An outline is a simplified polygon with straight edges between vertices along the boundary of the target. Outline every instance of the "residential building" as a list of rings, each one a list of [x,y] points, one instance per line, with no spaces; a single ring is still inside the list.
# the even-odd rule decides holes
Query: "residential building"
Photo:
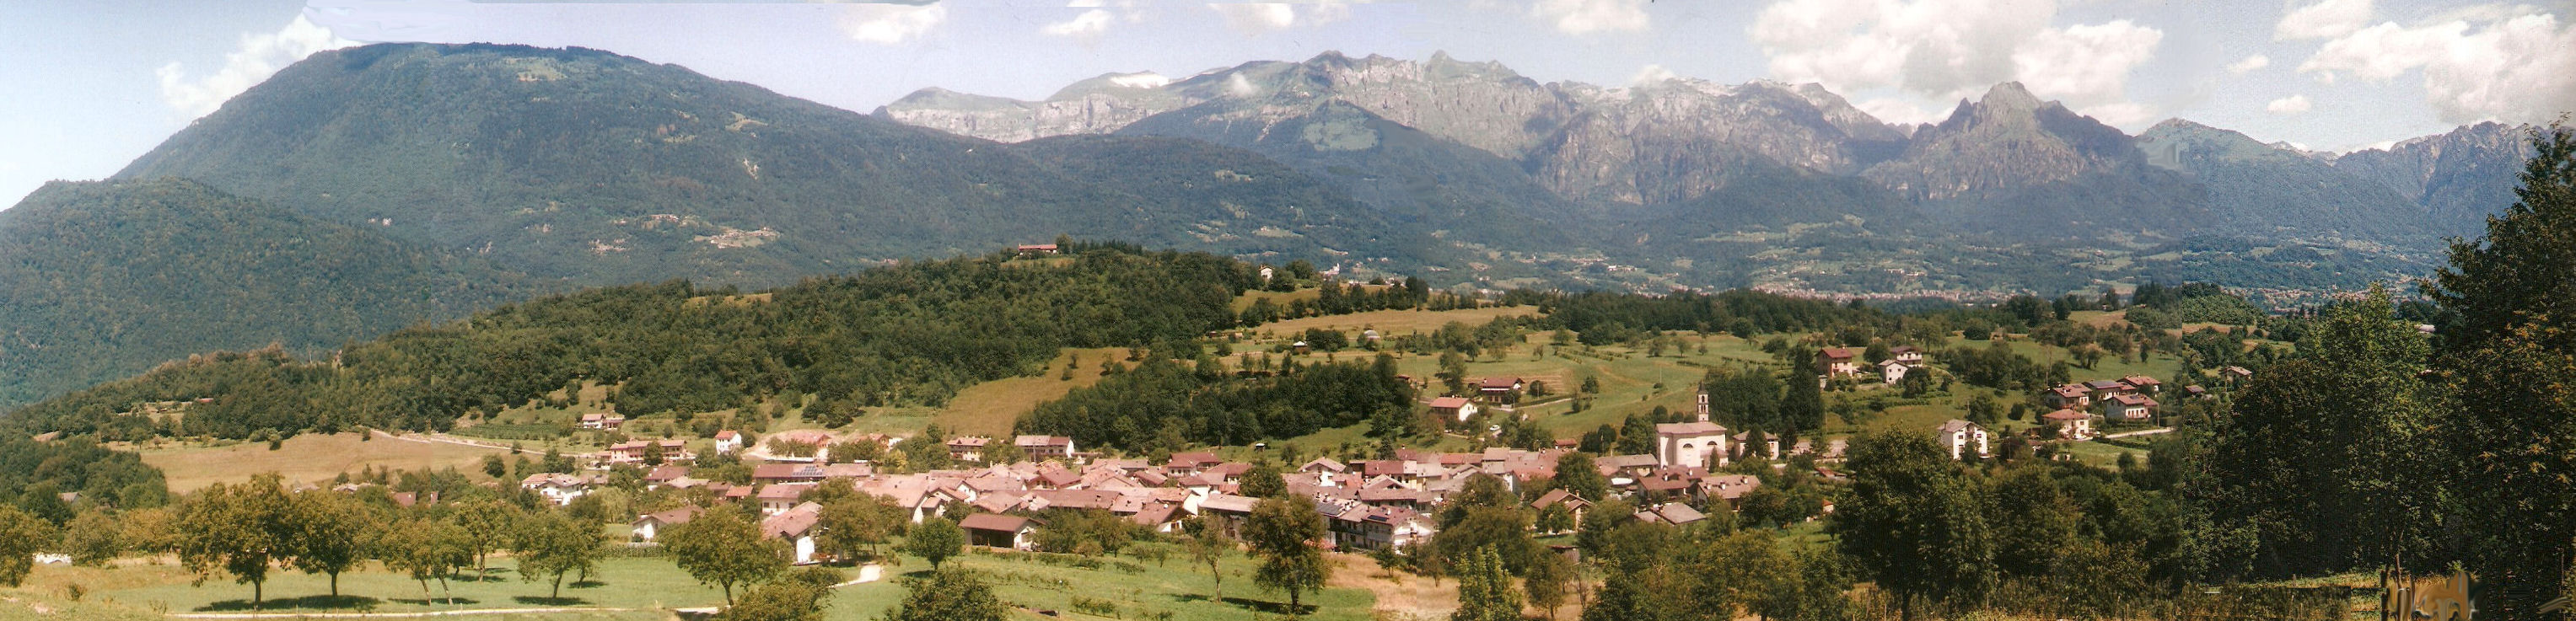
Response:
[[[1954,460],[1962,460],[1971,458],[1982,459],[1991,457],[1991,445],[1988,431],[1980,425],[1964,420],[1952,419],[1937,427],[1935,436],[1936,440],[1947,448]]]

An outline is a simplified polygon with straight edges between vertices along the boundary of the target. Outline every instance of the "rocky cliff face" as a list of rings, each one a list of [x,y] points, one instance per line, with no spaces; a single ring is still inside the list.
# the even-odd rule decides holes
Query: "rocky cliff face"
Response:
[[[1722,85],[1696,80],[1674,79],[1623,89],[1604,89],[1578,84],[1558,84],[1558,90],[1587,105],[1544,152],[1532,155],[1530,166],[1544,185],[1569,198],[1599,202],[1657,204],[1691,200],[1723,187],[1746,169],[1767,164],[1834,174],[1850,174],[1895,152],[1905,136],[1815,85],[1792,86],[1764,81],[1740,85]]]
[[[2091,237],[2101,229],[2173,233],[2210,225],[2199,191],[2176,173],[2150,166],[2129,135],[2051,102],[2041,102],[2018,83],[1997,84],[1976,103],[1963,102],[1947,120],[1916,131],[1900,156],[1866,169],[1861,175],[1926,206],[1927,213],[1966,228],[2026,236]]]
[[[2525,138],[2530,127],[2487,122],[2457,128],[2447,133],[2407,140],[2383,149],[2361,150],[2333,159],[2333,167],[2392,190],[2421,207],[2432,221],[2446,232],[2458,234],[2476,233],[2486,215],[2497,213],[2514,202],[2519,170],[2531,153]]]

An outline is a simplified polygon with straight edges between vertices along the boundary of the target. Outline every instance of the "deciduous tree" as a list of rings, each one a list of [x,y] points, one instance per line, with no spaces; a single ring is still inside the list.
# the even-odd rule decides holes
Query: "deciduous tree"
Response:
[[[944,561],[962,551],[965,539],[964,533],[956,523],[942,517],[928,519],[910,529],[906,536],[905,551],[931,561],[935,570]]]
[[[1255,578],[1257,584],[1283,591],[1289,598],[1289,608],[1293,615],[1302,609],[1302,596],[1304,592],[1320,588],[1330,576],[1330,564],[1313,542],[1324,536],[1325,524],[1322,517],[1310,503],[1294,499],[1270,498],[1258,502],[1243,526],[1244,539],[1261,562]]]
[[[233,575],[238,583],[253,584],[252,606],[257,607],[263,600],[263,587],[273,565],[292,557],[295,550],[292,538],[296,531],[294,501],[283,488],[281,478],[272,473],[257,475],[242,484],[214,484],[183,503],[173,526],[178,531],[174,547],[183,566],[202,577],[220,571]]]
[[[766,580],[784,570],[788,564],[783,542],[761,537],[757,525],[741,509],[719,508],[707,511],[686,523],[675,525],[659,537],[678,567],[702,583],[719,586],[725,593],[728,607],[734,603],[734,587]]]

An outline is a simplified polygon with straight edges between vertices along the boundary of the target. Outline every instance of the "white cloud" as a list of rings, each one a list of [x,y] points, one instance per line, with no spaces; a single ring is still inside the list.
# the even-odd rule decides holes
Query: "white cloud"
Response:
[[[1040,29],[1042,33],[1057,36],[1084,37],[1095,37],[1106,30],[1114,20],[1114,16],[1106,10],[1095,8],[1084,11],[1071,20],[1048,24]]]
[[[2160,30],[2137,25],[2125,20],[2115,20],[2104,24],[2042,29],[2012,53],[2015,74],[2034,94],[2062,99],[2079,106],[2121,102],[2130,70],[2149,60],[2164,36]]]
[[[1316,2],[1296,3],[1272,2],[1244,2],[1210,3],[1208,7],[1218,12],[1232,28],[1250,34],[1259,34],[1301,26],[1318,26],[1347,19],[1351,14],[1351,0],[1321,0]]]
[[[2323,0],[2314,4],[2290,10],[2276,25],[2274,36],[2276,40],[2326,39],[2342,36],[2366,26],[2372,18],[2372,0]]]
[[[862,42],[889,45],[898,44],[926,34],[944,22],[947,16],[946,8],[938,4],[922,5],[887,4],[855,4],[846,8],[839,21],[839,26],[849,37]]]
[[[284,67],[317,52],[356,45],[357,42],[339,38],[330,31],[299,15],[277,33],[243,34],[237,48],[226,55],[224,67],[201,77],[188,76],[180,63],[173,62],[156,69],[163,101],[191,118],[204,116],[218,109],[225,101],[257,84]]]
[[[1658,64],[1647,64],[1639,70],[1631,80],[1629,84],[1640,86],[1675,79],[1679,77],[1676,73]]]
[[[1646,2],[1642,0],[1539,0],[1531,6],[1530,15],[1547,22],[1565,34],[1582,35],[1601,32],[1640,31],[1649,28],[1650,20],[1644,9]]]
[[[2549,14],[2526,10],[2480,22],[2454,18],[2407,28],[2390,21],[2354,31],[2325,43],[2298,70],[2329,82],[2339,72],[2373,82],[2387,82],[2415,70],[2422,74],[2424,96],[2445,122],[2462,123],[2493,119],[2514,122],[2544,122],[2559,111],[2576,108],[2576,53],[2576,30]]]
[[[2232,74],[2243,74],[2268,67],[2271,61],[2267,56],[2261,54],[2249,55],[2243,59],[2225,66],[2226,71]]]
[[[1887,88],[1911,100],[1902,106],[1880,101],[1875,107],[1893,112],[1912,110],[1947,113],[1951,101],[1978,96],[1999,82],[2020,81],[2041,98],[2061,100],[2072,108],[2114,124],[2152,117],[2152,109],[2126,101],[2125,84],[2136,68],[2151,59],[2163,38],[2162,30],[2124,20],[2060,27],[2052,24],[2057,9],[2054,0],[1779,0],[1761,10],[1749,32],[1767,57],[1771,77],[1792,82],[1815,81],[1844,94]],[[1902,116],[1880,116],[1898,122],[1929,120]],[[1878,115],[1870,104],[1862,108]]]
[[[2265,107],[2266,111],[2276,114],[2293,115],[2309,111],[2312,107],[2311,101],[2303,95],[2292,95],[2270,101]]]

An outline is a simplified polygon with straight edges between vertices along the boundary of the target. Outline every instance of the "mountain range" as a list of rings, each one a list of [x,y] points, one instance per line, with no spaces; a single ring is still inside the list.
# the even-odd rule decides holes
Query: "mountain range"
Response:
[[[1498,64],[1325,54],[1302,62],[1256,62],[1189,75],[1111,74],[1069,85],[1041,102],[924,89],[864,115],[599,50],[492,45],[383,44],[316,53],[227,102],[104,182],[53,185],[0,215],[0,312],[0,407],[208,349],[277,345],[309,352],[413,322],[447,320],[496,301],[598,285],[671,280],[761,288],[908,259],[980,252],[1067,236],[1207,251],[1274,263],[1300,258],[1362,276],[1408,273],[1445,287],[1763,288],[1894,297],[2066,291],[2154,277],[2278,289],[2336,288],[2421,270],[2440,234],[2459,234],[2507,203],[2522,150],[2519,129],[2491,123],[2342,156],[2304,153],[2176,119],[2133,137],[2006,82],[1938,122],[1910,127],[1880,122],[1819,85],[1672,79],[1622,88],[1530,80]]]

